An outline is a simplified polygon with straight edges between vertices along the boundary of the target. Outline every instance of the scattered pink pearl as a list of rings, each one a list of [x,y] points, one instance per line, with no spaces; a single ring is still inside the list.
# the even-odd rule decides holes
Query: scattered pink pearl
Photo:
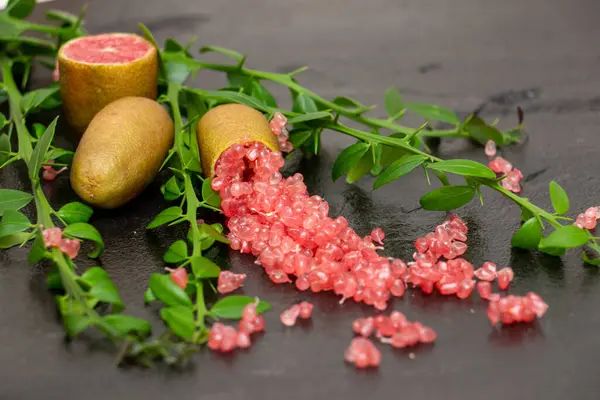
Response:
[[[376,243],[383,245],[383,239],[385,238],[385,234],[383,230],[380,228],[374,228],[371,233],[370,236]]]
[[[478,279],[486,281],[491,281],[495,280],[497,275],[496,268],[497,268],[495,264],[490,262],[485,262],[481,268],[475,271],[475,275]]]
[[[307,319],[311,318],[312,312],[314,307],[311,303],[304,301],[299,304],[299,317],[303,319]]]
[[[55,247],[59,247],[61,243],[62,237],[62,232],[61,228],[55,227],[53,228],[49,228],[42,231],[43,241],[44,239],[44,244],[46,248]]]
[[[521,322],[531,322],[536,318],[542,318],[549,306],[542,300],[540,296],[533,292],[529,292],[526,296],[514,296],[510,295],[490,302],[488,306],[488,317],[493,325],[499,322],[503,324],[511,324]]]
[[[67,167],[62,167],[61,169],[57,170],[50,166],[46,165],[47,166],[42,166],[43,171],[42,174],[43,179],[49,181],[55,180],[58,175],[68,169]],[[52,164],[54,163],[54,160],[48,160],[47,163]]]
[[[363,337],[356,337],[351,342],[345,353],[345,359],[347,362],[354,363],[357,368],[378,367],[381,361],[381,353],[370,340]]]
[[[242,286],[244,281],[246,278],[246,274],[236,274],[229,271],[221,271],[218,278],[218,283],[217,288],[218,292],[222,294],[229,293],[236,290]]]
[[[280,317],[282,324],[289,327],[294,326],[300,313],[300,305],[296,304],[294,305],[293,305],[289,308],[283,311]]]
[[[62,239],[58,247],[64,253],[71,259],[75,259],[80,249],[80,245],[81,243],[79,240],[75,239]]]
[[[482,299],[487,300],[489,299],[491,294],[492,294],[492,290],[491,283],[488,281],[481,281],[477,283],[477,290],[479,294]]]
[[[187,271],[183,268],[177,268],[175,269],[169,269],[171,279],[176,285],[185,290],[189,281],[189,279]]]
[[[514,277],[514,273],[511,267],[505,267],[498,271],[497,275],[498,285],[501,290],[506,290],[513,279]]]
[[[600,219],[600,207],[589,207],[585,212],[578,215],[575,222],[572,224],[582,229],[586,229],[590,230],[594,229],[597,225],[597,220]]]
[[[485,153],[488,157],[492,157],[496,155],[497,149],[496,143],[492,140],[488,140],[485,146]]]

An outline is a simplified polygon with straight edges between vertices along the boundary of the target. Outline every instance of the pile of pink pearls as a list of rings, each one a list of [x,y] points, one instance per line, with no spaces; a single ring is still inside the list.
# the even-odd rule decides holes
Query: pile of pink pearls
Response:
[[[498,156],[488,163],[488,167],[493,171],[500,175],[506,175],[506,177],[501,181],[501,185],[506,189],[515,193],[520,193],[521,189],[520,182],[523,176],[520,170],[516,168],[513,168],[513,165],[502,157]]]
[[[220,193],[222,200],[221,206],[227,218],[228,234],[232,249],[257,256],[256,263],[262,266],[272,281],[279,284],[290,283],[294,276],[296,287],[301,290],[322,291],[333,291],[344,299],[352,298],[355,302],[364,302],[380,310],[385,310],[390,296],[403,296],[405,288],[404,280],[407,276],[406,264],[400,260],[380,256],[377,252],[381,247],[384,234],[380,228],[376,228],[368,235],[362,238],[349,226],[345,217],[329,218],[329,204],[319,196],[309,196],[301,173],[284,179],[279,172],[284,163],[281,153],[271,151],[258,142],[232,146],[221,155],[216,166],[216,173],[211,187]]]
[[[225,325],[218,322],[212,325],[209,335],[207,345],[212,351],[229,352],[237,348],[248,348],[251,344],[251,334],[264,331],[265,327],[265,321],[263,317],[257,314],[257,310],[258,300],[245,306],[242,313],[242,317],[237,330],[232,326]]]

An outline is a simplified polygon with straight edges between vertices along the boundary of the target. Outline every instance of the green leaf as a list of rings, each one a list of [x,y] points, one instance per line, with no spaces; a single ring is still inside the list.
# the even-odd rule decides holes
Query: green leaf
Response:
[[[297,116],[298,117],[293,117],[288,120],[288,124],[296,124],[311,121],[325,119],[329,120],[333,120],[333,117],[331,113],[323,111],[319,111],[317,112],[313,112]]]
[[[39,107],[46,101],[51,97],[55,95],[59,92],[59,86],[53,86],[55,87],[43,88],[39,89],[28,92],[22,97],[20,105],[22,109],[24,114],[28,114],[30,111],[35,109]]]
[[[249,296],[231,295],[216,302],[210,310],[210,312],[220,318],[233,319],[241,319],[242,312],[245,306],[256,301],[256,299]],[[259,314],[263,313],[271,308],[270,304],[261,300],[257,306],[257,313]]]
[[[43,239],[41,232],[38,231],[35,236],[34,240],[29,252],[28,259],[28,263],[32,265],[40,261],[45,258],[47,254]]]
[[[40,170],[46,154],[54,136],[55,129],[58,117],[57,116],[47,128],[44,133],[38,141],[36,146],[33,150],[31,158],[28,163],[29,174],[30,180],[34,182],[39,180],[39,172]]]
[[[317,105],[312,98],[305,94],[301,93],[302,94],[297,94],[294,98],[293,106],[292,111],[303,114],[310,113],[314,113],[318,111]]]
[[[542,239],[539,245],[540,250],[547,248],[555,248],[562,249],[573,248],[581,246],[587,243],[590,238],[590,234],[585,230],[572,225],[567,225],[556,229],[556,230],[546,237]]]
[[[195,277],[199,279],[206,278],[217,278],[221,272],[221,268],[211,260],[202,256],[195,256],[191,258],[192,271]]]
[[[463,130],[469,133],[470,136],[484,146],[488,140],[493,140],[496,144],[500,145],[504,144],[504,138],[503,134],[499,130],[494,127],[489,125],[481,118],[477,116],[471,115],[466,121],[466,122],[462,127]]]
[[[369,110],[374,107],[369,107],[365,106],[358,101],[352,98],[345,96],[338,96],[332,100],[332,103],[354,112],[357,113],[361,113]]]
[[[219,232],[213,227],[209,225],[205,224],[200,224],[199,227],[200,235],[201,239],[209,237],[215,240],[225,244],[229,244],[230,243],[228,239]]]
[[[294,148],[298,148],[306,142],[313,134],[314,130],[310,129],[311,130],[295,130],[290,133],[289,141],[293,144]]]
[[[158,56],[159,60],[159,71],[162,78],[166,79],[167,75],[166,69],[162,57],[162,52],[158,44],[150,31],[144,24],[140,23],[138,25],[144,36],[149,42],[153,44],[157,51]]]
[[[389,117],[397,116],[405,107],[403,103],[402,97],[399,91],[395,87],[391,87],[386,90],[385,97],[385,108],[387,113]]]
[[[182,193],[176,176],[174,175],[161,187],[161,191],[166,201],[171,201],[181,197]]]
[[[46,282],[48,289],[53,290],[64,290],[60,276],[59,272],[55,270],[50,272],[49,272],[47,277]]]
[[[160,309],[160,314],[165,323],[167,324],[174,334],[185,340],[191,340],[195,332],[195,323],[192,307],[180,306],[164,308]]]
[[[25,56],[36,57],[50,57],[55,56],[57,50],[55,44],[50,41],[28,36],[9,37],[3,36],[0,40],[5,44],[9,44],[12,46],[18,47],[20,52]],[[0,26],[0,32],[5,30],[5,26]],[[0,24],[4,25],[4,19],[0,18]],[[10,30],[15,29],[12,27],[7,28]]]
[[[191,306],[192,304],[191,300],[184,290],[175,284],[171,279],[169,275],[159,274],[152,274],[149,283],[150,288],[155,297],[164,303],[169,306],[182,305],[187,306]]]
[[[80,281],[85,283],[90,288],[99,283],[106,281],[110,281],[110,277],[104,269],[98,266],[94,266],[85,271],[78,279]]]
[[[374,165],[373,158],[369,152],[366,152],[362,157],[358,163],[350,167],[347,173],[346,181],[349,185],[361,179],[365,175],[372,169]]]
[[[216,46],[205,46],[199,49],[200,54],[205,53],[212,52],[224,55],[228,57],[233,59],[239,63],[243,62],[245,58],[242,54],[236,51]]]
[[[443,186],[424,195],[420,200],[420,204],[425,210],[436,211],[447,211],[461,207],[470,202],[476,192],[476,188],[469,186],[463,186],[452,185],[448,186]]]
[[[276,108],[277,104],[275,99],[271,93],[259,82],[255,80],[250,80],[250,91],[251,95],[260,101],[266,106]]]
[[[149,288],[145,291],[144,296],[144,302],[147,304],[157,300],[157,299],[154,295],[154,294],[150,288]]]
[[[2,216],[6,210],[18,210],[30,203],[33,198],[31,194],[24,192],[16,190],[8,189],[0,189],[0,216]]]
[[[171,38],[170,38],[165,41],[164,47],[164,51],[167,52],[171,52],[175,53],[180,52],[184,53],[186,52],[186,48],[175,40]]]
[[[85,316],[81,315],[71,314],[63,315],[63,323],[67,332],[70,337],[73,337],[87,329],[91,322],[89,318]]]
[[[248,76],[244,74],[239,71],[232,71],[227,73],[227,80],[230,85],[231,89],[236,92],[240,90],[240,88],[246,88],[250,83],[252,79]],[[219,90],[224,90],[224,88]]]
[[[600,246],[594,243],[592,243],[588,245],[589,249],[590,250],[584,250],[581,255],[583,261],[587,263],[587,264],[596,265],[596,266],[600,265]],[[587,253],[587,251],[589,251],[593,254],[591,258]]]
[[[10,140],[8,136],[9,135],[3,134],[1,135],[0,136],[0,166],[1,166],[6,162],[8,161],[10,157],[11,147]]]
[[[181,240],[178,240],[171,245],[168,250],[163,256],[163,260],[168,263],[177,263],[187,259],[188,255],[187,254],[188,250],[185,241]]]
[[[222,103],[236,103],[243,104],[261,111],[265,112],[269,112],[273,109],[264,105],[259,101],[254,98],[243,93],[227,91],[202,91],[201,94],[207,99],[214,100],[221,104]],[[193,89],[187,89],[193,91]]]
[[[563,188],[555,181],[551,181],[549,185],[549,189],[551,201],[554,208],[557,214],[564,214],[568,212],[570,204],[567,194]]]
[[[511,240],[511,245],[514,247],[526,249],[533,249],[537,248],[540,241],[542,237],[542,229],[539,223],[535,217],[534,217],[527,220],[517,231],[513,236]]]
[[[119,332],[122,336],[132,333],[136,333],[140,337],[145,337],[149,335],[152,329],[151,324],[147,321],[143,319],[125,315],[108,315],[103,317],[103,321]]]
[[[52,148],[46,153],[45,160],[59,160],[65,163],[71,163],[74,156],[74,152],[67,150],[59,148]]]
[[[374,190],[397,179],[409,173],[423,163],[427,159],[423,156],[419,155],[408,155],[399,159],[394,162],[380,174],[374,184]]]
[[[1,221],[0,222],[0,237],[4,237],[20,232],[24,231],[31,227],[31,223],[27,217],[19,211],[11,210],[5,211]]]
[[[104,244],[102,238],[100,234],[95,227],[87,223],[82,222],[78,222],[67,226],[63,231],[63,235],[91,241],[95,243],[95,249],[88,253],[88,257],[93,258],[97,258],[101,255],[104,250]]]
[[[27,232],[19,232],[14,234],[2,237],[0,237],[0,249],[7,249],[21,244],[28,240],[32,237],[31,233]]]
[[[164,210],[156,216],[153,220],[145,229],[153,229],[160,226],[173,221],[179,218],[183,215],[183,210],[179,206],[174,206],[168,208]]]
[[[48,20],[57,21],[65,23],[69,25],[76,25],[78,21],[78,16],[68,12],[59,10],[50,10],[45,13]]]
[[[535,216],[534,215],[532,212],[525,208],[521,208],[521,212],[520,217],[521,221],[526,221]]]
[[[189,64],[185,62],[187,60],[184,55],[171,55],[171,53],[163,53],[163,59],[165,67],[166,73],[167,81],[171,83],[176,83],[183,84],[188,78],[193,70]]]
[[[566,249],[565,248],[547,247],[538,247],[538,250],[543,253],[548,254],[552,256],[562,256],[566,253]]]
[[[179,154],[184,168],[191,171],[201,173],[202,171],[197,149],[191,150],[185,146],[182,146]]]
[[[35,7],[36,3],[36,0],[9,0],[6,6],[6,10],[10,16],[16,18],[20,19],[24,19],[29,16]]]
[[[102,302],[112,304],[114,312],[119,312],[124,309],[124,305],[118,290],[114,284],[110,279],[108,279],[103,281],[99,282],[93,286],[89,292],[89,294],[97,299]]]
[[[332,172],[332,177],[334,181],[335,181],[345,174],[351,167],[357,164],[365,153],[369,150],[370,146],[369,144],[363,142],[359,142],[352,145],[343,150],[338,156],[335,161],[333,165]]]
[[[429,164],[427,167],[432,170],[436,170],[444,172],[457,174],[463,176],[478,177],[490,179],[495,179],[496,175],[493,171],[483,164],[471,160],[457,159],[453,159],[451,160],[444,160]]]
[[[437,121],[444,122],[455,125],[459,125],[460,121],[457,115],[452,111],[442,107],[435,105],[416,103],[406,104],[405,108],[419,115],[428,121]]]
[[[67,224],[71,224],[81,222],[88,222],[91,217],[93,213],[93,209],[85,204],[78,202],[71,202],[60,208],[57,213],[59,217],[63,219]]]
[[[432,170],[432,171],[442,184],[442,185],[446,186],[450,185],[448,178],[445,173],[437,170]]]
[[[213,178],[208,178],[203,181],[202,188],[202,197],[203,201],[212,206],[216,207],[220,207],[221,203],[221,197],[217,192],[212,189],[211,184]]]

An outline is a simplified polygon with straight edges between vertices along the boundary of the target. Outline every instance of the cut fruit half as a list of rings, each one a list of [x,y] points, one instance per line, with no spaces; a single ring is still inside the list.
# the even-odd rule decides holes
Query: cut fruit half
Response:
[[[91,120],[100,110],[110,103],[121,98],[131,96],[156,99],[158,79],[158,57],[156,47],[138,35],[122,33],[111,33],[77,38],[65,43],[58,52],[61,94],[66,119],[79,133],[83,133]]]

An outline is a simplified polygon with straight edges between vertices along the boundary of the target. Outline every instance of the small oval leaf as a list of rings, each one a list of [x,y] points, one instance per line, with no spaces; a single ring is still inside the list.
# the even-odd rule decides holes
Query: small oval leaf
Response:
[[[157,274],[152,274],[149,283],[150,288],[155,297],[162,301],[164,303],[169,306],[183,305],[184,306],[191,306],[192,304],[191,300],[184,290],[175,284],[171,279],[169,275]]]
[[[542,229],[539,223],[535,217],[534,217],[527,220],[517,231],[513,236],[511,240],[511,246],[524,249],[533,249],[537,248],[540,241],[542,237]]]
[[[573,248],[581,246],[587,243],[591,236],[588,231],[577,227],[573,225],[567,225],[556,229],[556,230],[546,237],[542,239],[539,245],[540,249],[554,248],[561,249]]]
[[[88,222],[93,214],[93,209],[85,204],[78,202],[71,202],[60,208],[57,213],[59,217],[63,219],[67,224],[71,224],[79,222]]]
[[[96,258],[100,256],[104,250],[104,244],[102,238],[100,234],[95,227],[87,223],[82,222],[78,222],[67,226],[63,231],[63,235],[80,239],[88,240],[94,242],[96,246],[89,254],[88,252],[88,257],[92,258]]]
[[[332,170],[332,177],[334,181],[335,181],[345,174],[350,168],[358,163],[362,157],[369,149],[370,145],[364,142],[360,142],[352,145],[343,150],[338,156],[335,161]]]
[[[564,214],[568,212],[570,204],[568,196],[564,189],[555,181],[551,181],[549,185],[549,191],[552,204],[557,214]]]
[[[164,210],[155,217],[145,229],[152,229],[173,221],[177,219],[183,215],[183,211],[181,207],[175,206],[168,208]]]
[[[454,159],[452,160],[445,160],[432,163],[427,166],[429,169],[466,176],[486,178],[489,179],[496,179],[496,174],[486,166],[475,161],[462,159]]]
[[[247,304],[257,301],[255,300],[257,299],[246,296],[232,295],[220,300],[214,304],[210,311],[217,316],[221,318],[232,319],[241,319],[242,311]],[[270,304],[261,300],[257,306],[257,313],[261,314],[271,308]]]
[[[405,108],[419,115],[428,121],[437,121],[444,122],[455,125],[459,125],[460,121],[457,115],[452,111],[442,107],[435,105],[416,103],[406,104]]]
[[[470,202],[476,192],[476,188],[469,186],[454,186],[444,186],[434,190],[424,195],[420,200],[420,204],[424,209],[432,211],[447,211],[461,207]]]
[[[381,173],[375,182],[373,187],[376,189],[397,179],[409,173],[423,163],[426,158],[420,155],[408,155],[402,157],[394,162]]]

